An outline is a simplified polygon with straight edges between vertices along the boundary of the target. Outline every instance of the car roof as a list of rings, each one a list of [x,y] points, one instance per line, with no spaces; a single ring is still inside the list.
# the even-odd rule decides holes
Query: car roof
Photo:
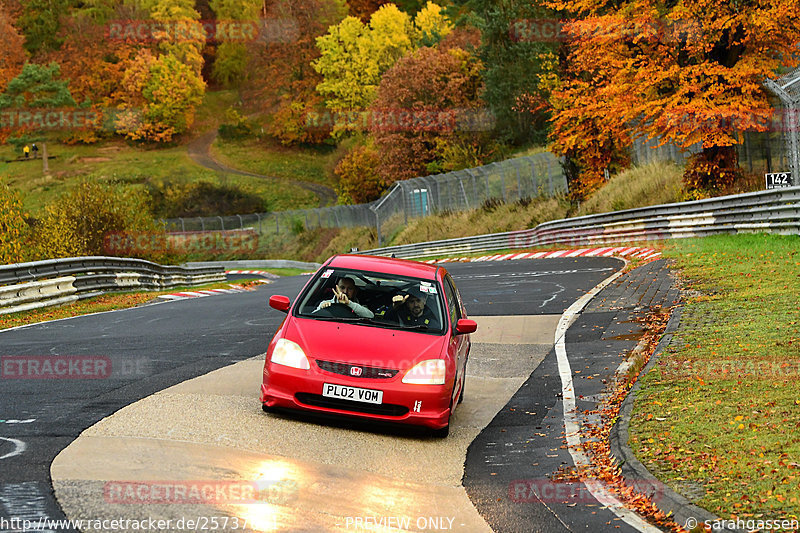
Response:
[[[344,254],[332,257],[325,266],[375,272],[386,273],[432,280],[436,279],[436,272],[442,268],[435,265],[402,259],[363,255]]]

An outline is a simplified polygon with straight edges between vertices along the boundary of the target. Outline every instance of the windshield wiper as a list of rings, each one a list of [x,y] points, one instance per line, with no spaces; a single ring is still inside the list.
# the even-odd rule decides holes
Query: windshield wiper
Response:
[[[423,324],[419,324],[417,325],[404,325],[400,326],[406,329],[410,329],[425,330],[432,329],[428,326]]]
[[[301,316],[318,320],[349,323],[367,324],[395,329],[427,331],[432,328],[423,324],[409,325],[381,319],[377,316],[372,318],[364,317],[341,317],[319,316],[312,313]]]

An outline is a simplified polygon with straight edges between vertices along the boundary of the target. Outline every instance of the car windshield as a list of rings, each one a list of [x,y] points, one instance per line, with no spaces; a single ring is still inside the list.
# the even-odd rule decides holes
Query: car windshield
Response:
[[[427,333],[440,334],[444,329],[441,292],[437,282],[433,281],[382,273],[355,271],[347,269],[326,268],[319,272],[314,280],[300,297],[300,302],[296,309],[296,316],[321,320],[357,323],[377,327],[396,329],[405,329]]]

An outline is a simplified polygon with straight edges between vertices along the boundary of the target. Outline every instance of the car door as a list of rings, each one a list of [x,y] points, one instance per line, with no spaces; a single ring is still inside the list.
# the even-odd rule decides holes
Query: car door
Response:
[[[443,285],[449,322],[449,327],[448,334],[450,338],[448,348],[449,355],[454,361],[456,365],[456,379],[452,398],[457,399],[461,393],[463,385],[466,368],[466,363],[470,345],[469,340],[469,335],[456,335],[455,328],[459,319],[463,317],[463,308],[458,293],[452,280],[448,274],[446,274],[443,281]]]

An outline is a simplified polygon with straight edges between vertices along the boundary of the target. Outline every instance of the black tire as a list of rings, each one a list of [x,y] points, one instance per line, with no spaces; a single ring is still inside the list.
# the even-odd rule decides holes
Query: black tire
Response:
[[[432,430],[432,433],[433,437],[438,438],[447,438],[449,434],[450,426],[449,421],[448,424],[442,428],[438,429]]]
[[[266,413],[274,413],[275,411],[273,407],[270,407],[265,404],[262,404],[262,411]]]
[[[464,398],[464,392],[466,381],[466,368],[468,361],[468,356],[467,354],[467,359],[465,363],[464,370],[464,374],[462,380],[462,386],[457,403],[460,404],[463,402]]]

